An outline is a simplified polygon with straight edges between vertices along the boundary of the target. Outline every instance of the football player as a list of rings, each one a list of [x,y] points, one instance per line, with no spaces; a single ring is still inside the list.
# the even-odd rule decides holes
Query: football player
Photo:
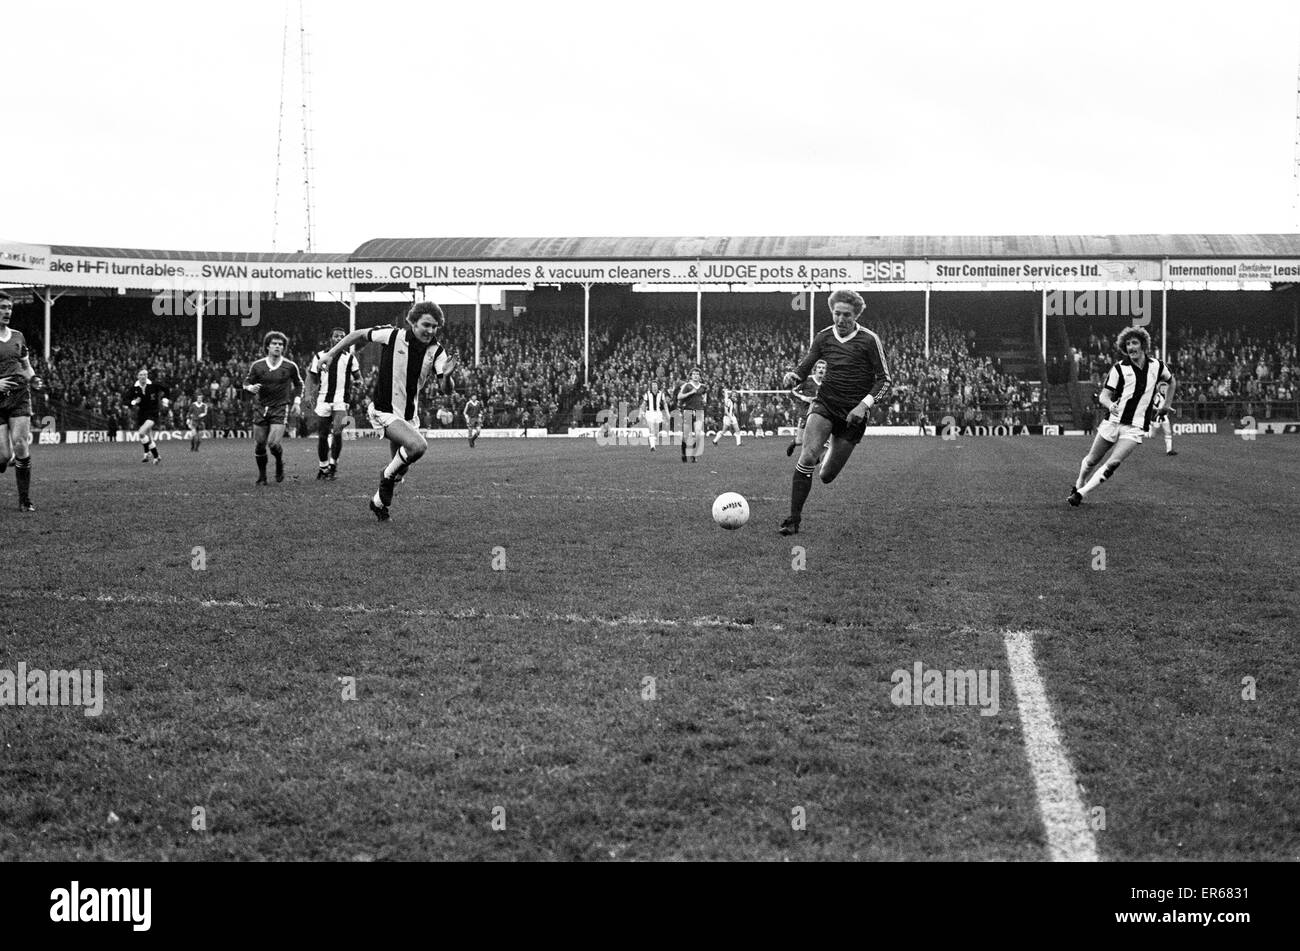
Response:
[[[41,389],[42,383],[31,366],[24,334],[10,327],[13,309],[12,296],[0,290],[0,474],[13,465],[19,498],[19,509],[23,512],[36,512],[30,497],[31,462],[29,443],[30,439],[31,391]]]
[[[663,384],[657,379],[652,385],[642,396],[640,407],[642,420],[646,423],[647,437],[650,451],[655,451],[659,440],[659,436],[667,410],[667,394],[663,392]]]
[[[395,487],[409,469],[427,450],[427,441],[418,428],[418,395],[431,374],[438,378],[441,392],[448,395],[452,392],[457,361],[434,339],[446,322],[441,309],[435,302],[425,301],[414,304],[407,314],[404,327],[383,326],[353,331],[322,357],[330,361],[342,350],[364,341],[378,342],[383,346],[374,398],[369,410],[371,424],[382,430],[393,451],[392,459],[381,475],[379,487],[368,505],[380,522],[389,520]]]
[[[476,394],[472,394],[466,403],[463,412],[467,430],[469,447],[474,448],[475,442],[482,430],[481,421],[483,405]]]
[[[681,458],[684,464],[689,457],[692,463],[696,462],[702,450],[704,439],[705,386],[702,380],[702,370],[698,367],[693,367],[690,373],[689,379],[683,382],[679,388],[676,399],[682,427]]]
[[[194,398],[187,411],[187,418],[189,429],[187,434],[190,440],[191,452],[199,452],[203,431],[205,430],[210,408],[203,398],[202,391],[196,391]]]
[[[780,534],[791,535],[799,531],[802,511],[820,458],[820,477],[824,484],[832,482],[845,465],[864,433],[869,409],[890,390],[890,381],[883,344],[875,333],[857,322],[866,307],[862,295],[850,290],[837,290],[829,296],[828,303],[834,323],[815,336],[807,353],[797,368],[785,374],[782,385],[792,388],[804,382],[820,359],[826,361],[826,375],[808,412],[802,449],[792,477],[790,515],[781,523]],[[829,438],[829,450],[823,454],[820,450]]]
[[[803,445],[804,429],[809,410],[825,377],[826,369],[826,360],[819,360],[814,367],[810,377],[791,390],[791,395],[798,401],[796,405],[796,431],[792,442],[787,446],[786,455],[791,456],[797,447]]]
[[[1167,401],[1168,383],[1160,383],[1157,387],[1155,402],[1155,411],[1154,424],[1161,429],[1163,433],[1167,456],[1174,456],[1178,454],[1173,448],[1172,441],[1172,427],[1168,414],[1179,415],[1179,410],[1175,407],[1170,406]]]
[[[1070,505],[1079,506],[1088,494],[1114,475],[1124,459],[1140,445],[1149,431],[1152,420],[1166,414],[1167,408],[1157,411],[1155,397],[1160,383],[1168,383],[1167,400],[1171,403],[1176,392],[1176,379],[1163,361],[1148,356],[1151,346],[1150,334],[1142,327],[1129,327],[1120,333],[1117,344],[1124,357],[1111,366],[1097,400],[1110,414],[1099,426],[1092,446],[1080,465],[1079,474],[1068,499]],[[1104,459],[1106,464],[1088,479],[1088,472]]]
[[[129,394],[129,404],[136,408],[136,434],[142,445],[142,453],[141,463],[153,462],[156,466],[161,460],[152,433],[156,426],[162,410],[169,406],[165,387],[155,381],[150,380],[148,370],[143,368],[138,371],[136,382]]]
[[[341,328],[333,328],[331,334],[329,346],[315,354],[308,370],[311,381],[315,384],[316,396],[314,411],[318,424],[318,479],[335,480],[343,443],[342,434],[348,411],[350,390],[360,385],[361,379],[359,360],[351,350],[345,351],[331,363],[324,363],[321,358],[333,346],[339,343],[348,333]]]
[[[277,331],[271,331],[263,337],[266,356],[251,364],[244,389],[256,395],[259,405],[254,417],[255,455],[259,475],[254,485],[266,485],[267,451],[275,458],[275,478],[277,483],[284,481],[283,452],[281,442],[287,424],[291,402],[294,410],[300,406],[304,383],[297,364],[284,356],[287,345],[287,336]]]
[[[724,390],[723,405],[723,414],[721,424],[712,442],[716,446],[729,429],[734,435],[737,447],[741,442],[741,431],[736,412],[735,402],[732,391]]]

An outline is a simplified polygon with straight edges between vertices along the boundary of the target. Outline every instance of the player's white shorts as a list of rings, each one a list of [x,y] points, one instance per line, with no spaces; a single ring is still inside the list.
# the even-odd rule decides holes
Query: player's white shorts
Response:
[[[394,413],[378,411],[372,403],[368,410],[368,417],[371,423],[376,428],[385,429],[392,423],[401,419],[399,415]],[[420,427],[418,418],[414,417],[406,421],[410,426],[418,431]]]
[[[349,409],[347,402],[343,401],[328,402],[324,401],[318,401],[315,406],[315,414],[322,418],[331,416],[333,412],[345,412]]]
[[[725,430],[729,428],[733,430],[738,430],[740,429],[736,415],[724,415],[721,424],[721,429]]]
[[[1097,431],[1102,438],[1109,442],[1115,442],[1121,439],[1127,439],[1141,445],[1146,434],[1140,426],[1125,425],[1111,419],[1107,419],[1099,424]]]
[[[643,415],[643,421],[647,427],[657,432],[662,426],[663,420],[663,414],[659,411],[646,411]]]

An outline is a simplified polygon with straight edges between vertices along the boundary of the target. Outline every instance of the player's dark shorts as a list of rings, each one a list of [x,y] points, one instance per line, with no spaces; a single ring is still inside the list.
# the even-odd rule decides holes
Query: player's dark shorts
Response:
[[[0,395],[0,425],[6,425],[11,418],[31,417],[31,399],[29,387],[23,384]]]
[[[850,423],[847,418],[847,412],[839,415],[834,408],[817,399],[809,409],[809,415],[819,415],[829,420],[832,425],[831,435],[856,445],[863,437],[868,416],[864,415],[861,421],[855,424]]]
[[[281,404],[274,406],[263,406],[258,409],[253,420],[253,426],[288,425],[289,404]]]
[[[157,424],[157,418],[153,416],[137,413],[136,418],[136,428],[138,429],[148,423],[152,423],[156,428]]]

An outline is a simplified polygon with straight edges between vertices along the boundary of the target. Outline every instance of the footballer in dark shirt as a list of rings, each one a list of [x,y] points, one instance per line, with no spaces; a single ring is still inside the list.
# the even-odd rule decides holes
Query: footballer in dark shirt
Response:
[[[800,384],[792,389],[791,394],[796,400],[795,409],[797,416],[795,423],[795,434],[791,443],[787,446],[786,455],[791,456],[795,450],[803,444],[804,428],[812,405],[815,401],[826,372],[826,362],[820,359],[814,367],[811,375]]]
[[[274,330],[264,337],[266,356],[254,362],[250,368],[244,389],[256,395],[258,406],[254,416],[255,454],[259,475],[255,485],[266,485],[267,449],[275,459],[275,477],[277,482],[284,481],[283,453],[281,442],[287,424],[290,407],[296,408],[300,405],[303,381],[298,365],[284,356],[287,345],[287,336]]]
[[[10,326],[14,305],[10,295],[0,290],[0,475],[12,464],[15,472],[20,512],[36,512],[30,498],[31,460],[29,445],[30,437],[31,391],[40,389],[43,385],[30,364],[28,348],[23,334]]]
[[[883,345],[876,334],[857,322],[865,308],[864,298],[853,290],[838,290],[831,294],[828,301],[834,324],[816,335],[807,353],[796,369],[785,374],[783,385],[793,387],[802,384],[820,360],[826,362],[826,375],[809,410],[802,449],[792,478],[791,511],[779,529],[784,536],[799,532],[802,509],[811,488],[812,477],[828,438],[831,444],[821,461],[821,479],[825,484],[833,481],[845,464],[863,435],[869,409],[889,391],[890,381]]]
[[[136,381],[128,395],[128,402],[136,411],[136,434],[142,445],[142,463],[152,462],[156,465],[160,460],[156,443],[151,435],[160,418],[162,411],[170,405],[166,395],[166,388],[157,382],[150,379],[148,370],[143,368],[138,372]]]
[[[683,463],[687,461],[688,455],[694,463],[703,450],[704,434],[705,387],[702,381],[702,372],[698,366],[691,370],[689,379],[682,383],[677,394],[677,406],[681,420],[682,433],[681,450],[681,458]]]

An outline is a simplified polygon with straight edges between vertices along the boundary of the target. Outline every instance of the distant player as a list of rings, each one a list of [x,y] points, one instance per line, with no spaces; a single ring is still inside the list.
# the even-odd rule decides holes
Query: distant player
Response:
[[[698,366],[691,370],[689,379],[683,382],[679,388],[676,399],[682,427],[681,446],[681,458],[684,464],[689,456],[692,463],[696,462],[704,441],[704,429],[705,387],[702,381],[702,372]]]
[[[737,447],[741,442],[741,431],[736,412],[736,406],[732,391],[724,390],[723,401],[723,414],[721,424],[712,442],[716,446],[724,435],[729,431],[734,435]]]
[[[796,431],[793,439],[786,450],[786,455],[791,456],[796,448],[803,444],[804,430],[808,414],[826,374],[826,360],[818,360],[810,376],[791,390],[791,394],[796,400],[796,411],[798,415],[796,422]]]
[[[646,425],[647,435],[650,451],[656,450],[663,424],[668,408],[668,396],[663,390],[662,383],[657,380],[642,395],[640,407],[642,418]]]
[[[1168,383],[1160,383],[1157,387],[1155,402],[1155,410],[1154,423],[1163,431],[1164,441],[1167,456],[1174,456],[1178,454],[1173,448],[1172,429],[1168,414],[1179,415],[1179,410],[1167,404]]]
[[[163,410],[169,406],[169,401],[166,397],[166,388],[155,381],[150,380],[148,370],[141,368],[138,373],[136,381],[128,395],[129,405],[136,408],[136,434],[142,446],[142,453],[141,463],[153,462],[156,466],[160,461],[160,457],[152,434]]]
[[[336,479],[343,442],[342,433],[348,410],[351,391],[361,384],[360,363],[351,349],[342,352],[332,362],[326,363],[321,359],[331,348],[341,342],[348,333],[341,328],[333,328],[329,346],[315,354],[308,370],[316,392],[314,411],[318,424],[318,468],[317,479]]]
[[[754,428],[754,436],[757,438],[765,438],[764,422],[765,418],[764,411],[761,401],[756,404],[754,409],[750,416],[750,423]]]
[[[42,383],[31,366],[24,334],[10,327],[14,303],[10,295],[0,290],[0,475],[13,465],[19,500],[19,511],[36,512],[30,497],[31,463],[29,444],[31,428],[31,390],[40,390]]]
[[[374,398],[369,413],[372,424],[383,431],[393,450],[392,460],[382,472],[378,490],[369,502],[370,509],[380,521],[388,521],[395,487],[409,469],[427,450],[427,442],[418,429],[418,394],[431,374],[439,379],[441,392],[450,395],[457,361],[434,339],[445,323],[441,308],[434,302],[417,302],[408,312],[404,327],[377,327],[355,331],[348,335],[324,356],[329,360],[345,348],[363,341],[375,341],[383,346]]]
[[[466,403],[463,411],[468,437],[468,445],[473,448],[476,440],[481,433],[481,422],[483,411],[483,404],[479,401],[477,394],[473,394]]]
[[[1092,447],[1081,463],[1079,473],[1068,500],[1071,506],[1079,506],[1087,495],[1114,475],[1124,459],[1140,445],[1149,431],[1152,420],[1164,414],[1166,409],[1156,410],[1156,397],[1159,384],[1168,383],[1167,401],[1172,402],[1176,391],[1176,380],[1167,366],[1162,361],[1148,356],[1151,344],[1149,333],[1142,327],[1130,327],[1119,333],[1118,348],[1126,356],[1111,366],[1098,397],[1099,402],[1110,416],[1098,426]],[[1105,463],[1089,480],[1088,472],[1108,455]]]
[[[883,345],[875,333],[857,322],[865,307],[863,296],[851,290],[837,290],[830,295],[828,302],[834,324],[816,335],[808,352],[796,369],[785,374],[783,385],[792,388],[806,380],[819,359],[827,361],[826,375],[810,408],[801,452],[792,479],[790,515],[781,523],[780,534],[791,535],[799,531],[802,509],[811,488],[812,476],[821,457],[821,480],[826,484],[834,480],[863,436],[870,408],[889,391],[890,381]],[[824,455],[820,450],[830,438],[829,449]]]
[[[210,408],[203,398],[202,391],[197,391],[187,411],[188,430],[187,435],[190,441],[190,452],[199,452],[202,437],[210,414]]]
[[[266,485],[267,449],[275,459],[275,477],[277,484],[284,481],[283,451],[281,444],[291,406],[296,409],[300,406],[304,383],[297,364],[284,356],[287,345],[287,336],[277,331],[271,331],[264,336],[265,357],[251,364],[244,389],[257,397],[258,407],[254,414],[255,456],[259,475],[254,485]]]

